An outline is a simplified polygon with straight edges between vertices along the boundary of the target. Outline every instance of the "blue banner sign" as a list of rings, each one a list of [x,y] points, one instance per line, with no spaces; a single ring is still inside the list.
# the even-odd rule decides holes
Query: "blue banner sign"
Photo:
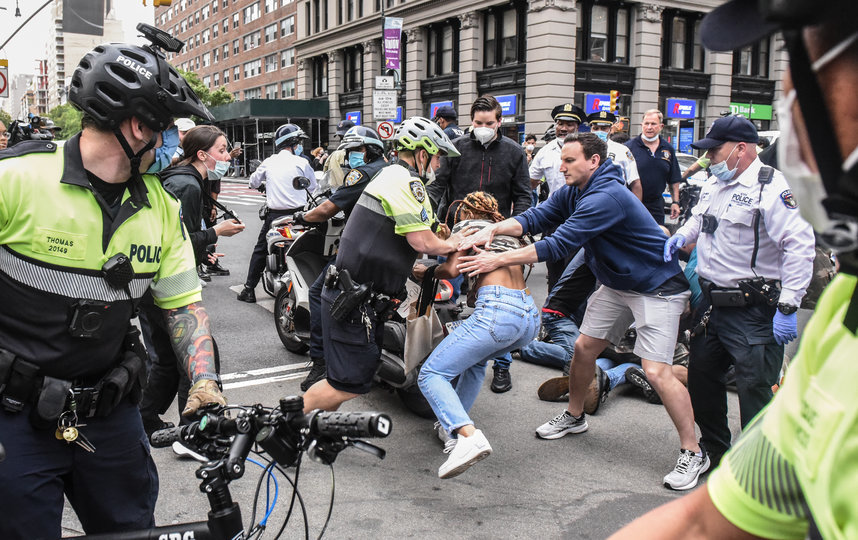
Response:
[[[610,112],[610,94],[587,94],[585,98],[585,111],[588,115],[595,112],[602,112],[600,111]]]
[[[696,100],[680,99],[667,99],[666,116],[669,118],[692,119],[696,117]]]
[[[453,107],[453,101],[443,101],[441,102],[434,102],[430,104],[430,111],[429,118],[431,119],[435,117],[436,112],[439,107],[446,106]]]
[[[513,116],[517,114],[517,95],[513,94],[514,95],[503,95],[495,96],[497,100],[500,104],[502,108],[502,116]]]
[[[352,122],[356,125],[361,125],[362,115],[361,111],[355,111],[353,112],[347,112],[345,115],[346,119]]]

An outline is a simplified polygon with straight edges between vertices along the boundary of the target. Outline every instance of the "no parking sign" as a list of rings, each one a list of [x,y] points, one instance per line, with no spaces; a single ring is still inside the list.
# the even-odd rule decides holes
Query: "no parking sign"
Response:
[[[4,59],[0,59],[0,98],[9,98],[8,77],[8,61]]]
[[[394,127],[392,123],[388,121],[383,121],[378,123],[377,127],[377,131],[382,140],[388,140],[393,137],[394,131]]]

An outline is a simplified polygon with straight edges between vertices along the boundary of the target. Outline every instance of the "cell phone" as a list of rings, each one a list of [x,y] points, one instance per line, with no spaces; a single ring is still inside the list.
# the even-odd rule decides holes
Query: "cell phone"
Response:
[[[741,307],[747,304],[746,296],[741,290],[716,290],[718,289],[710,291],[712,305],[716,307]]]
[[[242,143],[240,142],[235,142],[233,148],[236,149],[240,149],[242,145]]]

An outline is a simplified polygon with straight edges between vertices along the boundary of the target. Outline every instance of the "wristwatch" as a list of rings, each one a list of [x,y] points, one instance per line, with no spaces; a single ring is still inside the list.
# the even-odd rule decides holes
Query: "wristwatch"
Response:
[[[784,303],[777,303],[777,309],[784,315],[791,315],[797,311],[798,307],[796,306]]]

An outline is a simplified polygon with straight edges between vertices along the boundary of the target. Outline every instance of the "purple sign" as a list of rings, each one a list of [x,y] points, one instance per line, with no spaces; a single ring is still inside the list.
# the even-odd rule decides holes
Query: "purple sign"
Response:
[[[400,55],[400,49],[401,35],[403,18],[385,17],[383,33],[384,65],[385,70],[394,70],[398,72],[401,68]]]

